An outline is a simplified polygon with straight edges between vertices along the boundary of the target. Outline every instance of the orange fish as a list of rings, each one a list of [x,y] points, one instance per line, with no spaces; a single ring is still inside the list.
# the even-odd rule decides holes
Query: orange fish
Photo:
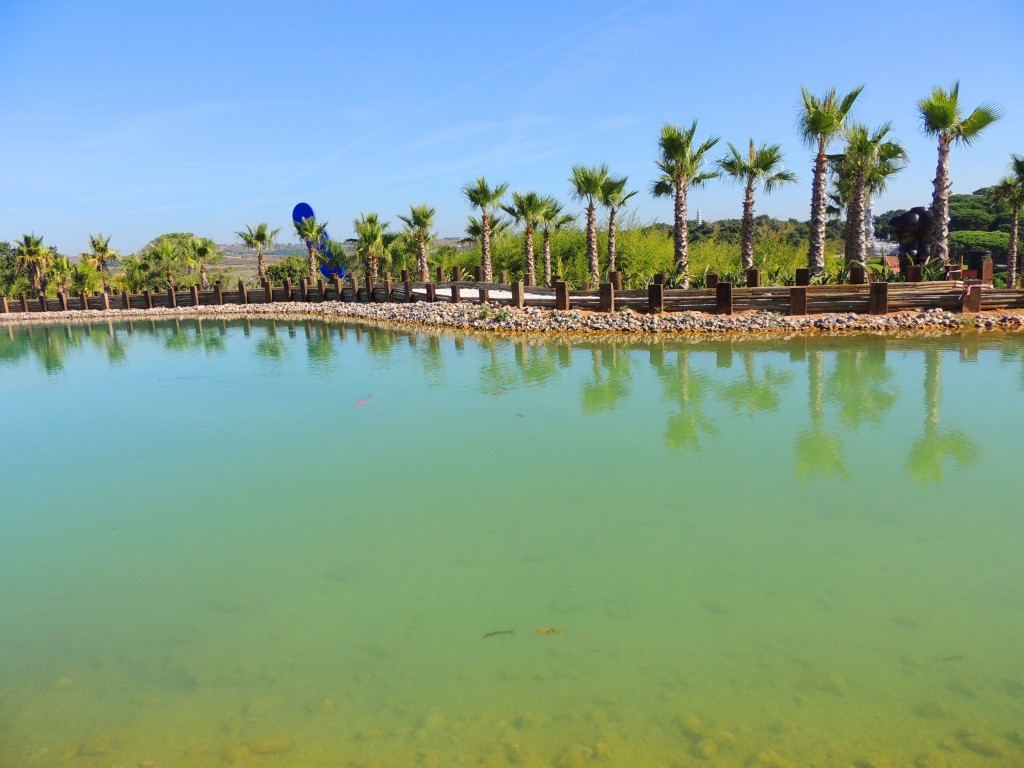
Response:
[[[545,627],[542,627],[535,629],[535,633],[543,635],[558,636],[563,637],[567,635],[567,633],[553,628]]]
[[[355,406],[360,406],[365,404],[369,402],[372,397],[372,394],[358,401],[353,404]]]

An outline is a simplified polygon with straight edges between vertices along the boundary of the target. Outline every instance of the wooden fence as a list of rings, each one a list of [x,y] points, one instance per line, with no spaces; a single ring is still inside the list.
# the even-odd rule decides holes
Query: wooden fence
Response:
[[[689,290],[667,288],[661,278],[643,290],[620,290],[621,281],[601,284],[597,290],[570,290],[567,283],[558,279],[552,288],[526,286],[521,282],[486,283],[474,281],[412,282],[404,272],[402,281],[385,280],[372,286],[360,286],[356,279],[304,280],[294,286],[289,279],[276,286],[265,281],[260,288],[247,287],[240,280],[236,290],[227,290],[219,283],[205,291],[194,286],[187,290],[144,291],[140,293],[58,294],[56,298],[0,297],[0,314],[58,312],[78,310],[139,309],[329,301],[356,302],[462,302],[562,310],[573,309],[608,312],[627,307],[638,312],[698,311],[721,314],[760,309],[791,315],[846,313],[884,314],[898,311],[935,309],[969,312],[997,309],[1024,308],[1024,289],[994,289],[988,284],[952,281],[761,287],[740,287],[711,280],[713,288]]]

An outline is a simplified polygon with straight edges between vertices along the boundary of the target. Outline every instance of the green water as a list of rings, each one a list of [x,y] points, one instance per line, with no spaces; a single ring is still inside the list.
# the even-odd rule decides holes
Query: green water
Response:
[[[1024,764],[1024,527],[1020,497],[1024,348],[1021,335],[563,345],[301,323],[184,321],[0,330],[0,395],[3,435],[0,490],[0,767],[13,766],[718,766],[1019,766]]]

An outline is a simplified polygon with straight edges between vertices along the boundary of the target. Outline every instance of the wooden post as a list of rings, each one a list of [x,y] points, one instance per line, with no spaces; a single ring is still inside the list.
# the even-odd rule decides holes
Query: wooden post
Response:
[[[67,295],[62,291],[58,291],[57,296],[58,304],[60,311],[68,311],[68,302]]]
[[[200,306],[201,303],[200,288],[198,284],[193,284],[189,289],[191,301],[191,306]]]
[[[300,282],[300,296],[302,302],[308,302],[309,298],[310,278],[306,277],[303,277]]]
[[[248,300],[247,289],[243,280],[239,278],[238,283],[239,300],[242,305],[248,305]]]
[[[461,295],[460,288],[456,283],[452,283],[450,287],[451,295],[450,299],[451,303],[459,303],[461,299]]]
[[[475,282],[483,282],[483,269],[482,265],[476,265],[474,268]]]
[[[48,307],[47,302],[44,295],[38,297],[39,304],[42,312],[48,312]]]
[[[436,283],[444,283],[444,272],[442,267],[438,266],[436,269]]]
[[[524,307],[524,284],[522,281],[519,281],[511,283],[511,306],[521,309]]]
[[[334,292],[335,300],[340,302],[342,299],[342,289],[341,280],[339,276],[336,274],[331,277],[331,286]]]
[[[143,294],[144,303],[146,309],[153,309],[153,300],[152,293],[148,289],[144,289]]]
[[[993,283],[993,261],[991,258],[981,259],[981,263],[978,276],[982,283],[990,285]]]
[[[614,270],[609,272],[609,280],[615,291],[619,291],[623,290],[623,285],[622,272],[619,270]]]
[[[352,274],[349,278],[349,280],[353,295],[353,301],[358,301],[359,283],[358,279],[356,275]]]
[[[482,304],[489,303],[489,289],[480,287],[478,290],[478,303]]]
[[[592,290],[591,282],[588,280],[581,280],[580,290],[587,291]]]
[[[716,283],[716,314],[733,315],[733,287],[732,283],[724,282]]]
[[[945,268],[945,276],[946,280],[962,280],[962,268],[958,265],[950,265]]]
[[[5,314],[9,313],[8,298],[5,296],[0,296],[0,314]]]
[[[173,286],[169,286],[167,290],[168,302],[168,308],[174,308],[177,306],[176,299],[175,290]]]
[[[888,283],[884,282],[876,282],[869,285],[869,314],[874,315],[884,315],[888,313]]]
[[[802,316],[807,314],[807,286],[792,286],[790,290],[789,315],[794,316]]]
[[[79,296],[81,303],[81,308],[83,311],[89,309],[88,302],[88,295],[85,291],[81,291]]]
[[[746,280],[748,288],[755,288],[761,286],[761,273],[759,269],[755,268],[746,270]]]
[[[127,290],[122,291],[123,309],[131,309],[130,302],[130,298],[129,294]]]
[[[317,284],[318,288],[318,300],[323,302],[326,298],[327,291],[325,278],[321,277],[322,278],[318,278]]]
[[[273,303],[274,299],[273,294],[273,285],[268,279],[263,279],[262,284],[264,295],[265,303]]]
[[[411,278],[410,275],[410,271],[407,269],[401,269],[401,278],[402,282],[410,282]]]
[[[908,265],[905,270],[905,274],[906,282],[911,283],[922,282],[922,269],[920,265]]]
[[[658,284],[663,286],[667,284],[667,273],[655,273],[653,276],[653,283]]]
[[[706,287],[709,289],[715,289],[719,283],[719,275],[716,273],[708,273],[706,276]]]
[[[292,289],[291,279],[286,276],[283,280],[283,284],[285,295],[285,301],[292,301],[291,289]]]
[[[795,284],[798,286],[810,286],[811,270],[808,268],[797,268],[795,276]]]
[[[859,265],[850,266],[850,284],[866,284],[866,271],[864,267]]]
[[[429,281],[426,285],[426,301],[432,303],[437,301],[436,292],[436,284]]]
[[[615,308],[615,291],[614,282],[599,283],[599,302],[598,311],[605,312],[614,312]]]
[[[501,270],[499,278],[500,276],[499,282],[502,284],[509,284],[509,274],[507,270]]]
[[[648,287],[648,310],[652,313],[663,311],[664,305],[664,291],[665,287],[663,283],[653,282]]]
[[[461,268],[458,264],[452,267],[452,282],[461,282],[462,278]]]
[[[109,310],[110,308],[109,294],[105,290],[101,295],[102,302],[102,306],[103,310]]]
[[[981,310],[982,288],[981,284],[975,283],[965,286],[962,301],[962,313],[979,313]]]
[[[567,282],[563,280],[560,280],[554,284],[555,294],[555,300],[556,304],[555,309],[564,311],[569,309],[569,287]]]
[[[214,303],[217,305],[222,305],[224,304],[222,283],[219,280],[214,283]]]
[[[407,278],[403,280],[405,295],[405,302],[413,302],[413,289],[411,280]],[[403,270],[404,274],[408,275],[408,270]]]
[[[554,284],[562,280],[562,279],[561,275],[556,274],[552,274],[552,286],[553,288]]]
[[[385,302],[391,303],[392,299],[393,283],[392,277],[389,273],[385,278],[384,282],[385,294]]]

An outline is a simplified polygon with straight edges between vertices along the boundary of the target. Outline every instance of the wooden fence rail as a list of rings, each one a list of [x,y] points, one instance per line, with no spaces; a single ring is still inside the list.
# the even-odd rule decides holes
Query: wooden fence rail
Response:
[[[488,283],[468,281],[433,282],[395,281],[389,278],[372,286],[360,285],[355,277],[345,281],[335,278],[314,282],[303,280],[295,286],[286,278],[281,286],[264,282],[260,288],[246,287],[240,280],[235,290],[226,290],[219,282],[207,291],[194,286],[186,290],[172,288],[138,293],[59,294],[54,298],[0,297],[0,314],[59,312],[80,310],[139,309],[302,302],[442,302],[485,303],[502,306],[613,311],[628,308],[638,312],[670,312],[693,311],[724,314],[753,310],[766,310],[785,314],[854,313],[884,314],[888,312],[934,309],[969,312],[1024,308],[1024,289],[998,289],[976,282],[951,281],[792,286],[768,286],[740,287],[717,282],[713,288],[688,290],[666,288],[659,280],[642,290],[619,290],[615,282],[603,283],[595,290],[570,290],[566,282],[558,280],[552,289],[518,283]]]

